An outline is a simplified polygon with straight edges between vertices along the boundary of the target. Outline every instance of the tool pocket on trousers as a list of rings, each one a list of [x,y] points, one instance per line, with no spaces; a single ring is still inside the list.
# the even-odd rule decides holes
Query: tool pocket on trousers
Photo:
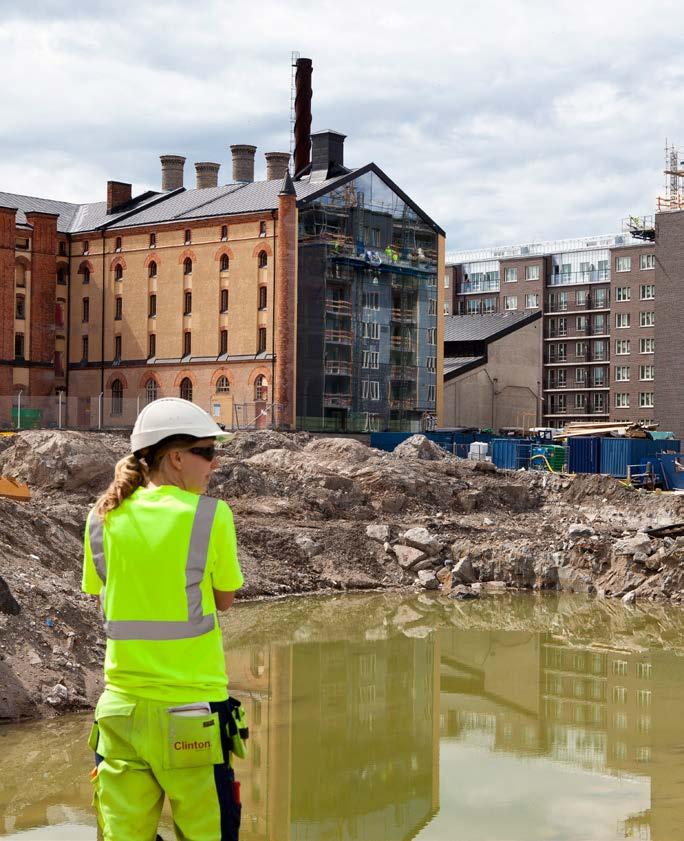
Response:
[[[219,717],[217,713],[195,716],[191,716],[167,713],[164,718],[164,769],[186,768],[223,763],[223,751],[221,746]]]
[[[95,714],[95,723],[92,727],[88,745],[92,748],[91,740],[95,739],[96,751],[102,757],[116,759],[135,759],[137,754],[131,743],[133,716],[136,707],[136,703],[109,697],[105,694],[98,702]]]
[[[232,768],[226,768],[228,779],[228,784],[226,788],[226,795],[225,799],[219,796],[221,805],[222,821],[222,827],[225,841],[238,841],[242,809],[240,791],[240,784],[235,778]]]

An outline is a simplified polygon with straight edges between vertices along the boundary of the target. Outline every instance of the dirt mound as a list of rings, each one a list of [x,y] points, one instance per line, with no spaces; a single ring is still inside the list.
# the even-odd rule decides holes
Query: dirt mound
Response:
[[[634,498],[634,490],[624,484],[620,480],[610,476],[595,474],[577,474],[572,481],[564,497],[567,502],[579,503],[600,498],[607,499],[613,502],[628,501]]]
[[[235,437],[221,446],[221,454],[229,458],[244,460],[254,455],[271,450],[283,449],[292,450],[299,450],[309,438],[307,433],[288,434],[270,430],[257,430],[255,431],[241,431],[235,434]]]

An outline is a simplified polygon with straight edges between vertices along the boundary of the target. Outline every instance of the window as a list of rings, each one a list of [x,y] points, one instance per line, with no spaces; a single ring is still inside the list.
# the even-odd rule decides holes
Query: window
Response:
[[[192,347],[191,338],[191,331],[185,331],[183,337],[183,356],[189,356],[191,353],[191,345]]]
[[[496,308],[497,298],[484,298],[482,304],[483,302],[483,309],[484,313],[489,314],[496,312]]]
[[[87,336],[82,336],[82,361],[88,361],[89,347],[89,341]]]
[[[605,369],[601,367],[596,367],[593,371],[593,387],[603,387],[605,384]]]
[[[436,345],[436,335],[437,331],[436,328],[429,328],[427,332],[427,341],[429,345]]]
[[[267,307],[267,286],[259,286],[259,310],[265,310]]]
[[[436,372],[436,356],[428,356],[426,359],[426,366],[428,371],[432,372]]]
[[[114,320],[118,321],[122,320],[122,297],[115,297],[115,309]]]
[[[267,401],[268,388],[266,379],[264,375],[260,375],[255,379],[254,388],[254,397],[255,401]]]
[[[504,296],[504,309],[508,311],[517,310],[517,296]]]
[[[265,237],[267,233],[266,227],[266,223],[265,221],[261,221],[259,227],[259,237]]]
[[[631,271],[631,256],[623,256],[621,257],[616,257],[615,264],[615,268],[616,272],[624,272]]]
[[[15,333],[15,358],[23,358],[25,352],[24,333]]]
[[[517,267],[506,267],[504,273],[504,278],[507,283],[513,282],[517,282],[518,278],[518,272]]]
[[[114,360],[121,360],[122,354],[122,339],[121,335],[116,335],[114,338]]]
[[[148,358],[156,358],[156,334],[150,334],[148,338]]]
[[[629,408],[629,393],[615,393],[615,408]]]
[[[121,264],[117,264],[115,268],[114,275],[114,280],[117,281],[122,281],[123,277],[123,268]]]
[[[654,381],[655,365],[640,365],[639,368],[639,380],[644,381]]]
[[[227,254],[222,254],[220,260],[220,271],[229,271],[229,258]]]
[[[640,312],[640,327],[651,327],[655,326],[655,314],[654,310],[649,312]]]
[[[227,241],[228,237],[228,226],[224,224],[221,228],[221,241]]]
[[[579,384],[586,383],[587,379],[587,368],[578,367],[575,372],[575,381]]]
[[[379,352],[375,351],[364,350],[363,353],[362,363],[362,367],[364,368],[379,369]]]
[[[527,293],[525,296],[525,309],[531,309],[539,307],[539,295],[535,293]]]
[[[362,380],[362,399],[371,400],[379,400],[380,394],[380,386],[379,381]]]
[[[435,384],[430,384],[427,388],[427,402],[431,403],[435,403]]]
[[[651,300],[655,299],[655,284],[641,284],[640,287],[640,300]]]
[[[228,331],[224,329],[220,331],[220,340],[219,355],[223,355],[227,354],[228,350]]]
[[[437,312],[437,302],[435,298],[430,298],[428,301],[428,314],[432,316],[436,316]]]
[[[83,245],[82,254],[84,255],[88,255],[89,253],[89,243],[88,239],[83,241]]]
[[[19,320],[25,320],[25,295],[17,295],[15,303],[15,318]]]
[[[152,318],[156,317],[157,313],[157,294],[149,294],[149,304],[148,317]]]
[[[60,239],[58,246],[58,251],[59,255],[64,256],[66,256],[66,245],[65,241],[61,240]]]
[[[597,314],[594,316],[593,327],[593,332],[596,334],[601,334],[605,332],[606,326],[606,319],[604,314]]]
[[[576,305],[579,307],[583,308],[587,306],[589,299],[589,295],[588,291],[584,290],[578,290],[575,295]]]
[[[616,302],[625,302],[631,300],[631,287],[616,287]]]
[[[148,278],[157,278],[157,264],[155,261],[151,261],[148,267]]]
[[[630,366],[615,366],[615,378],[616,382],[626,382],[630,380]]]
[[[615,349],[616,355],[630,355],[630,339],[618,339],[615,343]]]
[[[375,322],[362,322],[362,337],[375,340],[379,339],[380,325]]]
[[[122,238],[120,237],[116,237],[115,242],[115,252],[120,252],[122,249]]]
[[[603,361],[605,357],[605,351],[604,344],[603,340],[598,340],[593,343],[593,361]]]
[[[228,311],[229,299],[229,289],[220,289],[220,312],[224,313]]]
[[[266,251],[259,251],[258,260],[258,268],[263,268],[267,267],[268,259]]]
[[[655,269],[655,254],[641,254],[640,257],[640,270]]]
[[[152,232],[149,236],[149,248],[156,248],[156,233]],[[150,382],[154,382],[153,380]]]
[[[375,310],[379,310],[379,292],[363,292],[362,302],[363,308]]]
[[[586,356],[587,350],[587,342],[576,342],[575,354],[577,358],[582,358]]]
[[[82,271],[83,279],[83,284],[89,284],[90,282],[90,270],[88,267],[84,267]]]
[[[85,296],[82,300],[82,323],[89,323],[89,298]]]
[[[587,330],[588,320],[586,316],[576,316],[576,330],[579,332],[583,332]]]
[[[259,327],[258,332],[258,348],[257,352],[262,353],[266,351],[266,327]]]
[[[655,347],[655,338],[641,338],[639,341],[639,352],[643,354],[654,353]]]
[[[586,410],[586,406],[587,402],[586,398],[586,394],[582,393],[576,393],[574,401],[574,409],[578,411],[582,411]]]
[[[192,381],[186,377],[181,381],[180,388],[180,395],[181,399],[192,401],[193,391]]]
[[[654,392],[639,392],[639,408],[654,408]]]
[[[118,379],[113,381],[111,388],[111,415],[121,415],[123,412],[123,387],[122,382]]]
[[[186,245],[190,245],[192,241],[191,229],[186,229],[184,233],[184,244]]]
[[[652,663],[637,663],[636,668],[637,678],[644,680],[652,680]]]
[[[157,399],[158,393],[158,386],[156,381],[153,377],[147,380],[145,387],[145,392],[146,402],[150,403]]]
[[[540,279],[540,269],[539,265],[532,265],[526,267],[525,272],[525,278],[527,281]]]
[[[479,314],[481,310],[480,300],[476,299],[471,299],[466,300],[466,314],[470,315]]]
[[[193,270],[192,261],[190,257],[184,259],[184,275],[191,275]]]
[[[62,285],[66,285],[68,278],[68,271],[66,267],[62,266],[58,269],[57,276],[57,284]]]
[[[217,393],[221,393],[226,394],[230,393],[230,385],[228,380],[226,376],[221,376],[217,381],[215,389]]]
[[[450,308],[449,303],[445,301],[443,305],[443,314],[445,315],[449,315],[450,313]]]
[[[616,313],[616,319],[615,323],[617,328],[629,328],[630,324],[630,313]]]
[[[616,703],[626,703],[627,697],[627,691],[625,687],[615,686],[613,688],[613,701]]]
[[[450,287],[450,279],[448,274],[444,276],[444,288],[447,289]]]
[[[183,312],[184,316],[191,315],[192,311],[192,292],[187,290],[184,294],[184,307]]]

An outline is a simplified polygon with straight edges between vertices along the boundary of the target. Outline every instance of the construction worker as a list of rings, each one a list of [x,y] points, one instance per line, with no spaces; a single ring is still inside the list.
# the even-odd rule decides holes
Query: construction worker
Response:
[[[113,482],[92,508],[86,525],[83,591],[99,596],[107,638],[104,691],[98,702],[89,744],[95,752],[94,800],[103,841],[154,841],[165,794],[170,800],[177,837],[186,841],[233,841],[238,838],[241,808],[238,788],[230,762],[230,750],[236,751],[236,720],[242,715],[238,703],[228,697],[224,652],[216,611],[227,610],[244,581],[238,564],[233,516],[227,503],[203,495],[216,462],[214,444],[221,431],[205,410],[184,399],[162,398],[147,405],[138,416],[131,437],[131,454],[117,463]]]

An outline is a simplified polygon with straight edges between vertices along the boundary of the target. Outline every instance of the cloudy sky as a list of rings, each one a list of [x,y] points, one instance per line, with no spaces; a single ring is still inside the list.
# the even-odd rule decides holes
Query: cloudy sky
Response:
[[[178,153],[187,156],[186,184],[194,182],[193,160],[221,161],[221,183],[230,179],[230,143],[257,144],[257,178],[264,173],[263,151],[289,150],[290,56],[293,49],[314,60],[313,128],[346,132],[346,163],[353,166],[375,161],[448,232],[448,250],[618,231],[626,214],[651,212],[661,187],[665,137],[684,143],[684,56],[680,3],[661,0],[638,3],[633,0],[478,0],[369,3],[365,0],[236,3],[228,1],[34,0],[27,4],[0,0],[0,62],[5,82],[0,88],[0,190],[78,201],[103,200],[107,178],[133,182],[136,191],[159,186],[159,154]]]

